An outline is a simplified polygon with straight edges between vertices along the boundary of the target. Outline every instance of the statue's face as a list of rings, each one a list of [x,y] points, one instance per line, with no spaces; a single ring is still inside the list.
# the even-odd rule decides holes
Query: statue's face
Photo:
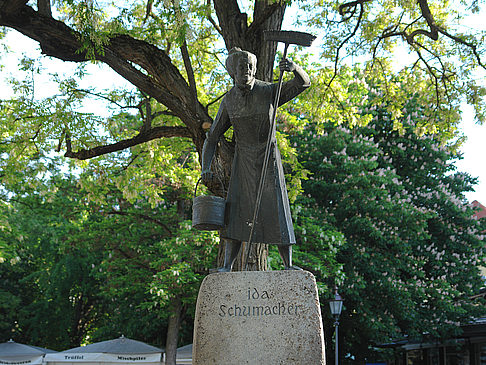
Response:
[[[240,57],[235,71],[235,80],[236,84],[241,86],[248,85],[252,84],[254,80],[256,71],[256,66],[249,58],[245,57]]]

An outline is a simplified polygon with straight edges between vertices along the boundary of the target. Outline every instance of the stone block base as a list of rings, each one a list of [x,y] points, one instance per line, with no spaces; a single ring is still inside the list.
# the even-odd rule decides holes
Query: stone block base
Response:
[[[198,295],[194,331],[193,364],[200,365],[235,365],[250,364],[255,365],[300,364],[325,364],[323,330],[315,277],[307,271],[268,271],[266,272],[239,272],[210,274],[204,279]]]

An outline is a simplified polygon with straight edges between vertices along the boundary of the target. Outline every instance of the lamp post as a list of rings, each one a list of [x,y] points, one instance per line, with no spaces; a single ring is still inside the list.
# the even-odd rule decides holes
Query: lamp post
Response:
[[[330,300],[329,302],[331,314],[334,316],[335,320],[334,324],[335,330],[335,365],[338,365],[338,335],[339,317],[341,313],[342,309],[343,301],[342,297],[338,294],[337,285],[335,288],[335,292],[334,299]]]

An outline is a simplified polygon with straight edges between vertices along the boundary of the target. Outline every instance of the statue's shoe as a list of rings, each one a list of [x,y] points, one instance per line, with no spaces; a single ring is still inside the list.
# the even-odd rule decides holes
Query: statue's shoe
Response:
[[[231,272],[231,269],[230,268],[220,267],[222,268],[218,268],[217,271],[218,272]]]

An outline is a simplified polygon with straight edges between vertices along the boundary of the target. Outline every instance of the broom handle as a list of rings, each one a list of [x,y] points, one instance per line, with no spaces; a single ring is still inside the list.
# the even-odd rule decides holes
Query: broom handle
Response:
[[[263,165],[262,168],[257,195],[250,232],[248,243],[248,248],[246,258],[245,267],[245,271],[247,271],[249,258],[251,249],[251,245],[255,226],[259,211],[263,191],[263,187],[266,175],[272,143],[275,138],[276,130],[276,114],[280,97],[283,77],[284,71],[281,70],[279,77],[276,95],[275,94],[274,106],[271,119],[270,126],[270,132],[268,136],[266,146]],[[289,44],[285,42],[285,47],[282,59],[286,59]]]

